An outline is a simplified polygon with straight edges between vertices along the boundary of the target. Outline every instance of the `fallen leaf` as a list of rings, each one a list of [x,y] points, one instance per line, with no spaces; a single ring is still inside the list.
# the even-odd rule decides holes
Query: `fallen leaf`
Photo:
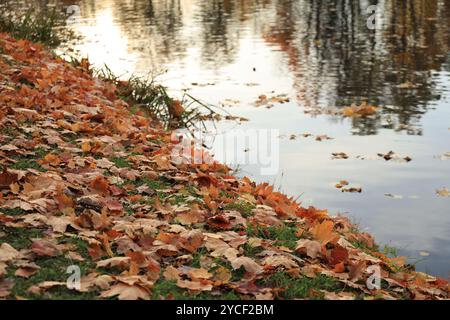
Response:
[[[444,189],[440,189],[436,190],[436,194],[441,197],[450,197],[450,191],[446,188],[442,188]]]
[[[297,243],[296,251],[300,253],[305,253],[310,257],[314,259],[316,259],[321,253],[321,244],[317,241],[310,240],[306,239],[300,239]]]
[[[130,263],[131,259],[130,257],[113,257],[115,258],[111,258],[99,261],[96,263],[97,267],[115,267],[128,268]]]
[[[9,262],[19,257],[20,256],[20,252],[7,243],[2,243],[0,247],[0,262]]]
[[[6,298],[10,295],[11,291],[14,286],[15,283],[14,280],[10,279],[0,279],[0,299],[2,299]]]
[[[239,257],[230,261],[233,268],[233,269],[237,270],[243,266],[245,270],[249,273],[251,277],[255,276],[259,274],[263,271],[263,268],[253,260],[251,258],[247,257]]]
[[[60,251],[56,244],[50,241],[46,240],[39,239],[35,239],[32,244],[31,249],[36,255],[43,257],[53,257],[60,254]]]
[[[102,292],[100,297],[104,298],[108,298],[118,296],[119,300],[140,300],[138,299],[146,300],[150,300],[150,294],[149,290],[138,285],[129,285],[121,282],[114,285],[108,290]]]
[[[192,280],[209,279],[212,277],[212,274],[207,270],[203,268],[193,268],[189,270],[187,274]]]
[[[334,224],[332,221],[326,220],[319,224],[316,224],[311,230],[312,235],[317,239],[319,240],[322,246],[324,246],[329,243],[333,243],[337,241],[340,237],[335,233],[333,232]]]
[[[177,282],[177,285],[178,287],[194,291],[211,291],[213,287],[210,283],[204,283],[199,281],[195,281],[183,280],[179,279]]]
[[[9,188],[10,186],[18,181],[18,175],[15,173],[8,172],[7,168],[4,165],[3,170],[3,171],[4,172],[0,173],[0,189],[5,187]]]

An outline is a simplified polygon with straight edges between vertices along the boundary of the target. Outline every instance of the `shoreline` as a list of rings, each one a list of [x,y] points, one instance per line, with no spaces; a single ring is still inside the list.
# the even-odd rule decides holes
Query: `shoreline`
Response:
[[[248,179],[231,176],[229,168],[219,163],[194,165],[176,164],[171,160],[171,152],[177,145],[171,134],[141,112],[130,112],[131,106],[117,97],[117,86],[93,77],[87,72],[89,65],[76,67],[53,55],[42,46],[25,40],[16,40],[5,34],[0,34],[1,91],[0,96],[0,167],[0,298],[92,299],[117,297],[123,299],[448,299],[449,284],[446,280],[412,271],[403,257],[388,257],[379,251],[372,237],[361,232],[346,217],[330,217],[325,209],[305,208],[266,184],[257,185]],[[80,272],[81,277],[73,289],[67,288],[67,269],[70,265]]]

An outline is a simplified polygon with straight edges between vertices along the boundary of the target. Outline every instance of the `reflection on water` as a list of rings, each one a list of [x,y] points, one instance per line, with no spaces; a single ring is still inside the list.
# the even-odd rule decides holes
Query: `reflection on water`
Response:
[[[450,151],[449,136],[450,32],[450,1],[440,0],[321,1],[293,0],[91,0],[31,1],[44,7],[50,2],[62,10],[73,4],[81,6],[81,18],[71,27],[84,37],[71,45],[83,55],[87,55],[98,67],[105,63],[118,74],[135,73],[142,75],[167,71],[158,78],[175,93],[184,89],[206,101],[217,104],[227,99],[240,101],[231,111],[251,119],[243,128],[276,128],[286,134],[306,132],[329,135],[336,139],[329,142],[281,141],[281,172],[276,181],[290,194],[297,195],[307,191],[301,200],[354,216],[361,224],[370,228],[382,242],[399,245],[404,253],[415,257],[420,250],[430,251],[431,255],[419,268],[449,277],[450,255],[450,202],[435,196],[434,190],[449,185],[450,170],[448,162],[432,157]],[[410,164],[397,164],[351,159],[345,162],[330,161],[331,152],[344,151],[354,155],[370,155],[391,150],[414,157]],[[340,107],[364,101],[383,107],[377,117],[348,120],[323,112],[332,107]],[[268,110],[251,106],[258,96],[272,92],[289,94],[291,103]],[[332,188],[334,182],[347,178],[363,185],[364,195],[343,195]],[[366,7],[377,3],[379,11],[375,31],[367,25],[372,13]],[[387,199],[385,193],[403,194],[403,200]],[[267,180],[248,167],[245,172],[260,180]],[[226,124],[219,124],[224,131],[234,128]]]

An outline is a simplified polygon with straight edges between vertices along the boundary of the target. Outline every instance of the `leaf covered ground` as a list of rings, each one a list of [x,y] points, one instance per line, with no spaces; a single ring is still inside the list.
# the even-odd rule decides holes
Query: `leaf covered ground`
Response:
[[[370,235],[360,232],[346,217],[329,217],[326,210],[305,208],[266,184],[258,185],[246,178],[239,179],[231,175],[229,168],[219,163],[196,165],[177,164],[171,161],[171,153],[179,141],[173,141],[171,134],[140,112],[130,112],[130,105],[117,97],[115,85],[92,77],[83,65],[75,67],[52,54],[39,45],[0,33],[0,215],[0,298],[11,299],[355,299],[448,299],[448,281],[413,271],[403,258],[389,256],[380,252]],[[66,287],[69,266],[77,266],[81,272],[81,286],[73,289]],[[381,269],[381,288],[370,290],[366,285],[374,266]]]

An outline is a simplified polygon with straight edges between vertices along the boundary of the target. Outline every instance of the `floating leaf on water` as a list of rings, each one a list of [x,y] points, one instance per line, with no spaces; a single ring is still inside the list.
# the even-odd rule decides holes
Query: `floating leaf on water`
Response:
[[[344,187],[344,186],[348,186],[349,184],[349,182],[345,180],[341,180],[338,184],[335,185],[336,188],[340,189]]]
[[[450,191],[446,188],[442,188],[444,189],[440,189],[436,190],[437,195],[441,197],[450,197]]]
[[[385,196],[390,198],[400,200],[398,199],[402,199],[405,198],[401,195],[398,195],[387,193],[386,192]]]
[[[379,153],[377,155],[387,161],[395,160],[397,161],[408,162],[412,161],[412,158],[408,156],[401,156],[392,151],[388,151],[390,152],[386,153],[387,154]]]
[[[349,157],[346,153],[342,152],[337,152],[339,153],[332,153],[332,159],[344,159],[344,160],[349,158]]]
[[[341,114],[345,117],[351,117],[355,118],[360,117],[365,117],[370,116],[376,114],[379,109],[378,107],[370,105],[365,102],[364,103],[358,106],[356,104],[352,104],[350,107],[346,107],[342,109]]]

